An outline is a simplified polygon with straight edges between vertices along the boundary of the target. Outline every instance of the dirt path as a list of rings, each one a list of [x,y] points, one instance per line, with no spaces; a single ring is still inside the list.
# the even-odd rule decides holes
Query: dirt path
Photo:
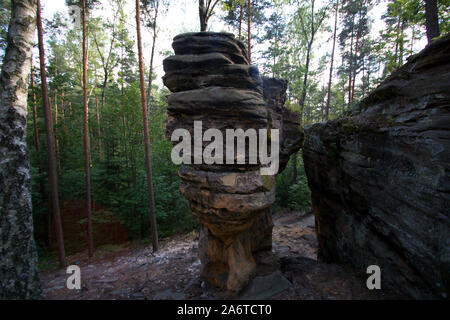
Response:
[[[128,246],[116,252],[112,252],[88,261],[86,252],[69,257],[69,263],[80,265],[82,290],[67,290],[66,285],[67,275],[64,270],[53,270],[41,272],[41,276],[45,297],[49,299],[220,299],[238,299],[239,296],[211,288],[199,280],[200,262],[198,258],[197,234],[193,233],[188,235],[177,236],[162,242],[160,251],[156,254],[151,253],[151,246],[137,247]],[[357,275],[353,271],[337,265],[316,262],[317,244],[314,229],[314,217],[296,212],[288,212],[274,215],[273,254],[262,253],[255,256],[259,263],[258,276],[267,276],[281,269],[282,275],[293,284],[282,292],[272,296],[272,299],[383,299],[394,297],[387,293],[370,291],[366,288],[364,275]]]

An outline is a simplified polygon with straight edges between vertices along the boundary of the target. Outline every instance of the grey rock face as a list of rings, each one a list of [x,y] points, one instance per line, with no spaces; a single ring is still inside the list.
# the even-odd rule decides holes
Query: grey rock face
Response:
[[[450,245],[450,66],[450,36],[434,42],[394,73],[360,104],[358,110],[352,116],[310,126],[306,130],[306,139],[303,150],[305,168],[312,193],[313,208],[316,218],[320,257],[323,261],[345,263],[364,271],[370,265],[380,265],[382,283],[390,286],[399,292],[414,298],[445,298],[449,295]]]
[[[265,276],[255,277],[250,284],[241,295],[241,299],[246,300],[261,300],[268,299],[277,294],[282,292],[293,285],[283,276],[283,274],[279,271],[272,274]]]
[[[185,299],[185,295],[182,293],[175,292],[169,289],[155,295],[153,299],[154,300],[183,300]]]

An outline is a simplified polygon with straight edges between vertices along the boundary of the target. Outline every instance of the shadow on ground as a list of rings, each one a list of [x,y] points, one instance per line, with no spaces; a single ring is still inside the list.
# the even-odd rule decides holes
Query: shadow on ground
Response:
[[[271,253],[264,252],[254,255],[259,265],[256,277],[248,287],[238,295],[212,288],[199,279],[200,269],[200,262],[198,258],[198,234],[179,235],[162,242],[160,252],[153,254],[150,246],[135,247],[130,244],[110,252],[104,250],[89,261],[86,251],[68,258],[69,264],[79,264],[81,271],[82,290],[70,290],[66,288],[67,275],[64,270],[50,270],[41,272],[42,283],[46,299],[70,299],[74,300],[95,299],[137,299],[141,300],[190,299],[279,299],[286,300],[309,299],[368,299],[373,300],[399,298],[382,289],[371,291],[366,288],[366,275],[357,273],[349,268],[338,265],[321,263],[316,260],[317,252],[317,243],[314,227],[314,217],[311,213],[293,212],[285,212],[274,215],[273,248]]]

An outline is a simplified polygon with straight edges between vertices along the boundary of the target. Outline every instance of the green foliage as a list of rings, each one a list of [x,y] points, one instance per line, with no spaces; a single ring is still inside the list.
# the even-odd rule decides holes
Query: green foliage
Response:
[[[88,56],[88,91],[91,170],[91,190],[93,202],[105,209],[95,212],[93,221],[94,225],[118,220],[126,229],[129,240],[144,239],[149,236],[149,214],[143,136],[143,127],[135,46],[125,23],[128,18],[121,6],[124,1],[116,1],[117,18],[110,21],[98,18],[88,19],[91,46]],[[48,65],[47,70],[54,132],[57,143],[58,182],[61,208],[65,202],[73,200],[84,200],[86,191],[85,182],[83,139],[83,123],[81,79],[81,43],[80,30],[72,28],[69,19],[57,13],[46,30],[49,48],[47,56]],[[151,96],[149,124],[155,204],[159,236],[164,237],[180,232],[190,231],[197,226],[186,201],[179,191],[178,169],[170,160],[171,144],[166,140],[163,124],[167,118],[167,90],[153,86]],[[33,95],[36,94],[38,138],[40,153],[34,147],[33,117],[28,118],[28,140],[32,169],[32,196],[34,211],[35,232],[41,257],[52,257],[48,245],[52,215],[48,198],[48,174],[45,135],[38,70],[33,75],[36,85],[29,93],[29,111],[32,115]],[[86,219],[79,219],[78,223],[86,224]],[[72,248],[71,244],[66,243],[67,247]]]
[[[292,178],[293,168],[292,158],[289,162],[285,170],[276,177],[276,198],[274,206],[276,210],[288,208],[292,210],[300,210],[304,211],[309,210],[311,205],[310,190],[308,186],[306,175],[301,157],[298,157],[297,170],[297,178],[296,182],[292,184]]]

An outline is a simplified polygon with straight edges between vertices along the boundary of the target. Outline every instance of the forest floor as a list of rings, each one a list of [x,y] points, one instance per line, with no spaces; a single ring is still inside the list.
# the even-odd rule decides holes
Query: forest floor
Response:
[[[372,300],[400,298],[382,289],[370,291],[366,286],[367,275],[357,273],[345,266],[321,263],[316,260],[317,244],[314,227],[314,217],[311,213],[293,212],[282,212],[274,215],[273,246],[272,253],[260,253],[255,257],[258,262],[257,278],[240,294],[233,294],[213,288],[200,280],[200,262],[198,258],[198,233],[194,232],[186,235],[177,235],[161,242],[159,252],[153,255],[151,245],[126,244],[122,246],[102,247],[94,258],[88,259],[87,251],[68,257],[69,264],[77,264],[81,271],[82,290],[69,290],[66,286],[67,275],[65,270],[57,269],[42,271],[41,276],[45,299],[67,299],[74,300],[97,299],[134,299],[138,300],[191,299],[280,299],[284,300],[301,299],[367,299]]]

